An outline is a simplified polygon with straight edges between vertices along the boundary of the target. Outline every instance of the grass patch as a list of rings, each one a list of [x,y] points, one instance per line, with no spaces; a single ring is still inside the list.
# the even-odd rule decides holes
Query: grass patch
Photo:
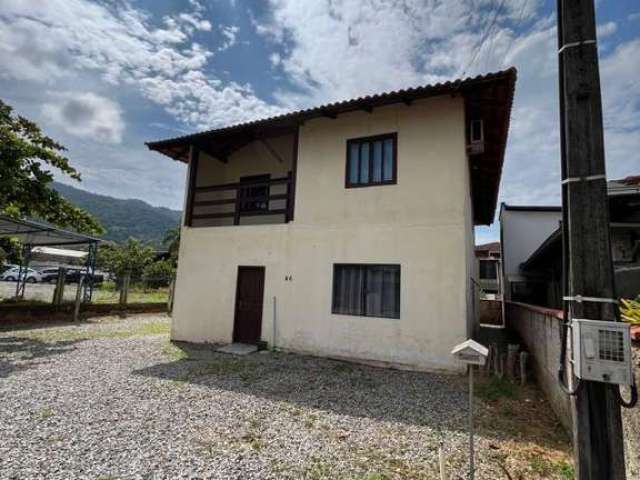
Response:
[[[531,458],[530,465],[531,470],[542,478],[557,478],[569,480],[575,478],[575,469],[570,463],[564,460],[554,461],[538,456]]]
[[[168,301],[169,289],[167,288],[152,289],[134,288],[130,288],[128,294],[128,303],[162,303]],[[119,303],[120,292],[111,286],[110,285],[106,285],[94,290],[94,295],[92,299],[92,303],[103,304]]]
[[[53,410],[52,409],[48,407],[44,407],[39,410],[36,415],[38,419],[43,420],[43,421],[53,416],[54,414]]]
[[[318,419],[318,416],[314,414],[309,414],[306,418],[304,422],[306,428],[311,429],[314,427]]]
[[[169,334],[170,328],[168,319],[134,324],[130,323],[124,325],[118,322],[110,324],[98,325],[89,325],[83,324],[54,328],[47,328],[34,330],[20,334],[21,338],[36,340],[49,343],[65,341],[76,341],[96,339],[122,339],[139,337],[143,337],[151,335]]]
[[[174,344],[169,342],[163,346],[162,351],[165,355],[171,358],[172,360],[177,361],[185,360],[189,358],[189,354],[184,350],[180,348]]]
[[[332,478],[331,474],[331,467],[329,463],[323,460],[316,458],[312,458],[308,465],[306,466],[304,471],[303,478],[314,480],[319,480],[323,479]]]
[[[476,395],[486,401],[496,401],[504,398],[511,399],[516,399],[519,395],[518,388],[516,385],[505,378],[501,379],[493,376],[482,380],[476,387]]]

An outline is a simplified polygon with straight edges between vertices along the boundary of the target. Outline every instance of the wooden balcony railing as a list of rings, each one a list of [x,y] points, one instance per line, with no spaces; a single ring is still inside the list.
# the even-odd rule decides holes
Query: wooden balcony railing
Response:
[[[242,217],[272,216],[283,215],[285,224],[292,219],[293,205],[293,186],[292,172],[285,177],[235,182],[226,184],[199,186],[194,189],[194,197],[188,223],[192,225],[194,220],[227,219],[233,219],[233,225],[239,225]],[[202,198],[217,194],[225,198]],[[272,193],[273,187],[280,193]],[[272,206],[274,202],[278,204],[278,208]],[[233,192],[233,196],[229,196],[229,192]],[[233,206],[233,210],[229,210],[229,206]],[[219,225],[229,225],[223,222]],[[204,209],[207,212],[198,212]]]

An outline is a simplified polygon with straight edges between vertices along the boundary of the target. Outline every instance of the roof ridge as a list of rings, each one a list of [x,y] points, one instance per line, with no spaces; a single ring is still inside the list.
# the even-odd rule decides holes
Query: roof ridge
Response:
[[[161,140],[144,142],[150,149],[154,146],[198,137],[213,133],[248,127],[262,123],[277,121],[322,111],[327,109],[343,107],[368,101],[377,100],[400,95],[409,95],[429,90],[458,88],[466,84],[494,80],[498,78],[512,76],[514,81],[518,71],[514,66],[507,69],[471,77],[459,78],[433,84],[426,84],[394,90],[379,92],[373,94],[335,101],[307,108],[289,111],[269,117],[264,117],[219,127]]]

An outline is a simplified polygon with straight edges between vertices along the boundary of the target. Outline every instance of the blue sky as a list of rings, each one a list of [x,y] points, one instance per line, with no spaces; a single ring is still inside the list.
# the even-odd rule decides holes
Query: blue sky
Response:
[[[375,92],[435,82],[517,66],[519,77],[499,201],[516,204],[557,204],[559,200],[559,158],[555,2],[534,0],[276,0],[248,2],[240,0],[46,0],[0,0],[0,97],[24,115],[40,123],[45,131],[68,147],[68,156],[83,175],[82,189],[125,198],[140,198],[156,205],[181,209],[184,193],[185,166],[146,150],[144,142]],[[640,173],[640,4],[636,0],[596,1],[604,110],[607,169],[610,179]],[[477,243],[498,238],[495,226],[477,229]]]

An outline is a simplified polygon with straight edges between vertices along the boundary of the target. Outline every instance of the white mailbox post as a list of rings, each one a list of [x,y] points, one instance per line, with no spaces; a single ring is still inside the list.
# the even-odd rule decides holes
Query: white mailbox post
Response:
[[[469,339],[454,347],[451,354],[461,362],[468,365],[469,381],[469,460],[469,479],[474,480],[474,441],[473,418],[473,373],[474,365],[481,366],[485,364],[488,354],[488,349],[479,343],[471,339]]]

